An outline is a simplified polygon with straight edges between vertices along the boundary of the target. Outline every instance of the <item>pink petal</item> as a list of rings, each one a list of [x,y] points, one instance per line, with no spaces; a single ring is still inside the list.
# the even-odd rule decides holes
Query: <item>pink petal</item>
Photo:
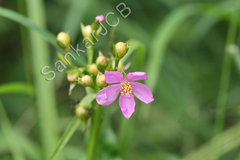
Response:
[[[119,102],[121,110],[124,116],[128,119],[129,119],[135,110],[135,103],[134,96],[131,95],[127,97],[128,96],[122,95],[124,96],[120,95]]]
[[[137,82],[130,82],[130,86],[131,84],[133,94],[140,100],[143,102],[145,102],[147,104],[153,101],[154,100],[153,95],[150,89],[145,85],[141,83]]]
[[[111,85],[101,90],[97,93],[96,100],[99,105],[105,106],[109,105],[115,101],[120,91],[121,85],[122,84],[113,84],[115,85]]]
[[[129,81],[143,80],[147,80],[147,77],[145,72],[130,72],[132,73],[128,73],[126,77],[126,80]]]
[[[98,16],[94,19],[99,22],[103,22],[104,20],[104,16],[102,15]]]
[[[117,71],[105,71],[104,76],[105,74],[106,80],[106,81],[108,84],[115,83],[121,83],[123,80],[123,74],[121,72]]]

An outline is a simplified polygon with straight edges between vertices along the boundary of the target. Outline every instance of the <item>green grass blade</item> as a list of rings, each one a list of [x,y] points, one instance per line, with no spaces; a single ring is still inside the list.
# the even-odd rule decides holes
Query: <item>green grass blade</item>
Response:
[[[78,117],[75,116],[71,123],[69,125],[60,139],[58,144],[54,151],[51,155],[49,159],[47,160],[52,160],[57,156],[59,152],[61,152],[64,147],[67,143],[73,134],[79,126],[80,124],[80,119],[79,121]]]
[[[146,81],[146,84],[152,91],[154,94],[156,87],[155,86],[157,85],[159,76],[163,65],[163,62],[167,47],[171,39],[174,35],[178,29],[181,24],[188,18],[193,15],[199,12],[199,5],[188,5],[179,8],[175,10],[167,16],[163,22],[161,22],[157,29],[151,42],[150,51],[150,55],[147,64],[147,68],[146,70],[148,78],[148,81]],[[148,118],[150,109],[149,103],[148,106],[144,105],[143,106],[141,112],[141,114],[145,120]]]
[[[239,73],[240,73],[240,53],[238,52],[234,54],[233,53],[233,57],[236,65]],[[236,45],[236,47],[237,47],[237,46]]]
[[[23,94],[30,95],[28,96],[33,96],[33,87],[30,85],[24,83],[18,82],[11,82],[13,83],[8,83],[0,85],[0,94],[18,93]]]
[[[28,28],[29,29],[33,30],[40,34],[44,39],[54,46],[57,50],[61,51],[61,53],[65,53],[58,45],[56,39],[56,35],[54,35],[50,32],[45,29],[42,29],[45,27],[41,27],[34,24],[33,21],[32,21],[20,14],[11,10],[0,7],[0,16],[4,17],[19,23],[20,24]],[[79,65],[85,66],[86,62],[81,59],[77,61],[81,64]],[[45,66],[44,64],[43,66]]]
[[[4,135],[6,140],[7,140],[8,145],[11,152],[13,154],[14,160],[25,160],[24,155],[19,145],[19,141],[15,135],[12,131],[12,127],[9,119],[6,113],[2,103],[0,99],[0,123],[1,129]]]
[[[35,90],[37,111],[39,123],[41,140],[42,140],[43,152],[44,150],[43,159],[46,159],[50,155],[53,149],[57,143],[59,130],[56,126],[58,121],[57,118],[57,111],[55,98],[54,83],[53,81],[46,81],[44,77],[40,72],[43,66],[50,64],[50,57],[51,55],[47,44],[45,40],[38,34],[36,32],[30,31],[31,48],[33,69],[34,85]],[[26,2],[27,10],[29,17],[34,23],[34,24],[40,28],[45,28],[46,24],[45,19],[44,2],[41,0],[27,0]],[[49,40],[53,41],[53,38],[48,38]],[[54,40],[55,42],[55,37]]]
[[[202,146],[198,149],[194,151],[193,151],[184,157],[183,160],[216,160],[216,156],[215,158],[213,158],[212,153],[215,152],[216,149],[221,149],[220,156],[221,156],[235,149],[240,146],[240,136],[239,138],[240,132],[240,122],[229,129],[215,137],[213,137],[215,138]],[[217,142],[219,145],[214,148],[212,148],[212,144],[213,142]]]
[[[53,45],[53,46],[58,47],[56,40],[56,39],[55,35],[54,35],[46,30],[39,27],[35,25],[32,21],[20,14],[14,11],[0,7],[0,16],[10,19],[23,25],[30,29],[31,29],[37,32],[42,36],[43,36],[44,39]]]
[[[229,88],[231,71],[232,61],[232,56],[235,52],[231,50],[230,46],[234,44],[236,40],[236,36],[238,24],[239,9],[238,11],[239,1],[235,0],[233,4],[232,5],[234,8],[230,16],[230,20],[227,37],[226,46],[225,45],[226,50],[224,54],[221,77],[220,82],[219,92],[217,102],[216,118],[215,119],[214,132],[215,136],[220,133],[221,133],[224,127],[225,118],[225,114],[228,96],[228,92]],[[220,150],[216,150],[215,153],[216,159],[219,159]],[[213,146],[218,146],[219,142],[213,142]]]

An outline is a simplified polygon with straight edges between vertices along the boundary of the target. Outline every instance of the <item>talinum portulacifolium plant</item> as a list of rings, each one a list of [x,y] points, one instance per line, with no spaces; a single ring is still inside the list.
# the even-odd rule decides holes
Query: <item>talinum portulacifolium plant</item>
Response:
[[[85,43],[87,49],[88,65],[85,67],[78,67],[72,64],[73,63],[67,65],[72,68],[67,71],[67,78],[70,83],[69,95],[71,95],[72,90],[77,84],[86,87],[87,95],[76,105],[75,110],[76,115],[80,119],[83,129],[86,124],[91,116],[95,116],[93,112],[97,112],[101,110],[103,106],[107,106],[114,102],[119,95],[119,105],[123,115],[128,119],[131,117],[135,110],[135,97],[147,104],[154,100],[151,90],[143,84],[135,81],[142,80],[147,80],[146,73],[138,71],[136,72],[126,73],[127,68],[128,70],[129,65],[124,66],[123,62],[121,60],[128,52],[130,45],[130,41],[126,42],[119,42],[112,45],[113,51],[109,53],[107,58],[100,50],[94,64],[92,59],[94,51],[91,45],[94,43],[99,36],[102,28],[100,23],[104,21],[104,17],[102,15],[96,17],[94,22],[90,25],[85,26],[81,23],[81,28]],[[66,52],[70,50],[70,43],[71,41],[68,33],[60,32],[57,37],[57,40],[60,47],[66,51]],[[66,64],[66,61],[60,56],[58,56],[63,63]],[[94,125],[94,121],[92,119],[91,125]]]

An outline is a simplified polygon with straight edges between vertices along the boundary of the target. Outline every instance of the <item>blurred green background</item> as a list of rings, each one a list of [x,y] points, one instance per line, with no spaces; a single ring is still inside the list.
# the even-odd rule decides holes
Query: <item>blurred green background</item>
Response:
[[[115,42],[132,39],[132,47],[131,55],[125,59],[125,64],[132,62],[129,71],[147,71],[148,81],[144,82],[153,92],[155,101],[147,105],[137,101],[136,111],[129,121],[125,120],[117,102],[104,108],[104,116],[98,149],[97,159],[108,160],[182,160],[240,160],[240,125],[239,121],[240,111],[240,54],[238,48],[240,41],[238,20],[239,9],[238,0],[214,0],[210,1],[202,0],[134,0],[130,1],[106,0],[99,1],[95,0],[1,0],[0,17],[0,76],[0,160],[38,160],[47,159],[57,145],[59,139],[74,116],[71,106],[73,100],[83,98],[85,94],[84,87],[77,86],[69,98],[68,94],[69,84],[65,72],[58,73],[53,64],[58,60],[55,54],[56,48],[54,37],[61,31],[69,31],[73,46],[79,45],[83,49],[80,22],[86,25],[92,23],[97,15],[105,15],[110,12],[114,12],[114,16],[108,18],[110,22],[115,22],[118,17],[120,21],[116,29]],[[88,129],[83,133],[79,127],[61,152],[59,159],[72,160],[85,159]],[[94,45],[95,58],[99,49],[106,55],[109,47],[109,34],[100,37],[98,42]],[[45,66],[50,66],[56,73],[54,81],[45,81],[45,76],[41,75],[40,70]],[[115,7],[122,2],[131,9],[131,14],[125,19],[119,14]],[[18,14],[29,17],[29,21],[42,29],[37,32],[34,26],[28,25]],[[76,62],[79,66],[86,64],[86,55],[82,53]],[[12,14],[11,10],[17,14]],[[25,26],[20,26],[19,22]],[[109,32],[111,28],[107,27]]]

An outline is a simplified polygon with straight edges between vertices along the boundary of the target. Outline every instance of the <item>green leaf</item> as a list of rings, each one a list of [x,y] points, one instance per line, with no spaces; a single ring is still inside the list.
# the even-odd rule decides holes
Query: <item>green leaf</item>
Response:
[[[48,160],[53,160],[62,150],[72,136],[73,134],[77,129],[80,124],[80,121],[76,115],[69,125],[60,139],[58,144]]]
[[[79,105],[85,107],[83,108],[87,109],[91,108],[92,104],[92,103],[96,98],[96,94],[92,94],[94,93],[90,94],[87,94],[81,101]]]
[[[69,97],[72,93],[72,90],[76,87],[77,83],[77,82],[73,83],[70,83],[69,92]]]
[[[54,46],[58,48],[58,47],[55,35],[54,35],[46,30],[43,29],[35,25],[32,21],[20,14],[11,10],[0,7],[0,16],[4,17],[19,23],[27,27],[28,28],[33,30],[39,33],[43,38]]]
[[[24,155],[20,147],[19,139],[17,139],[17,138],[12,130],[12,127],[9,119],[6,113],[2,103],[0,99],[0,126],[4,136],[7,141],[8,146],[11,152],[12,153],[15,160],[25,160]]]
[[[44,2],[41,0],[27,0],[26,3],[27,12],[29,17],[38,27],[34,26],[30,21],[18,14],[11,11],[9,11],[13,17],[17,16],[20,20],[17,22],[28,24],[27,26],[37,31],[42,34],[39,34],[33,31],[30,31],[30,38],[32,63],[34,83],[34,87],[36,88],[35,93],[37,112],[38,116],[39,128],[40,133],[43,152],[43,159],[49,156],[53,148],[56,144],[58,139],[58,135],[59,131],[56,125],[58,121],[57,112],[56,102],[55,100],[54,81],[46,81],[40,73],[41,68],[45,66],[50,63],[50,58],[51,56],[48,44],[46,42],[41,36],[43,36],[53,44],[57,45],[57,43],[54,36],[51,36],[51,34],[45,34],[47,31],[37,28],[39,27],[44,28],[46,27]],[[57,159],[61,160],[61,156]]]
[[[215,136],[212,140],[205,144],[200,147],[197,150],[193,151],[184,157],[183,160],[194,160],[198,159],[211,160],[215,160],[215,159],[212,155],[212,153],[216,151],[216,149],[220,149],[222,151],[218,154],[223,155],[231,151],[232,151],[240,146],[240,137],[239,139],[240,131],[240,123],[237,123],[237,124],[225,131],[217,136]],[[214,147],[216,148],[211,148],[213,147],[213,142],[218,144],[219,145]]]
[[[19,24],[23,25],[29,29],[33,30],[40,34],[44,39],[54,46],[57,50],[61,51],[61,53],[65,53],[65,51],[64,51],[59,47],[57,43],[56,36],[50,32],[36,25],[29,19],[18,13],[11,10],[0,7],[0,16],[4,17],[19,23]],[[80,65],[85,66],[86,64],[85,60],[79,59],[77,61]],[[70,52],[73,53],[72,49]]]
[[[0,94],[4,94],[15,93],[25,94],[31,96],[33,96],[34,92],[33,94],[33,87],[30,85],[20,82],[11,82],[13,83],[9,83],[0,85]]]
[[[140,57],[141,57],[146,54],[145,51],[146,51],[145,49],[145,45],[137,40],[135,39],[131,39],[127,42],[129,49],[127,53],[121,60],[123,63],[126,62],[133,53],[137,53],[135,54],[135,58],[133,59]],[[131,42],[130,45],[129,47],[129,42]]]
[[[151,42],[150,50],[149,55],[150,53],[149,58],[147,62],[147,66],[146,72],[149,80],[144,83],[150,88],[153,93],[155,92],[156,86],[159,80],[159,75],[160,75],[163,64],[164,57],[167,49],[168,44],[170,43],[171,39],[174,35],[180,26],[186,19],[195,14],[200,12],[199,8],[200,9],[201,5],[193,4],[195,5],[187,5],[174,10],[174,11],[167,16],[159,25],[156,30],[153,38]],[[148,118],[150,109],[149,103],[148,106],[144,105],[141,109],[141,115],[143,120]]]

